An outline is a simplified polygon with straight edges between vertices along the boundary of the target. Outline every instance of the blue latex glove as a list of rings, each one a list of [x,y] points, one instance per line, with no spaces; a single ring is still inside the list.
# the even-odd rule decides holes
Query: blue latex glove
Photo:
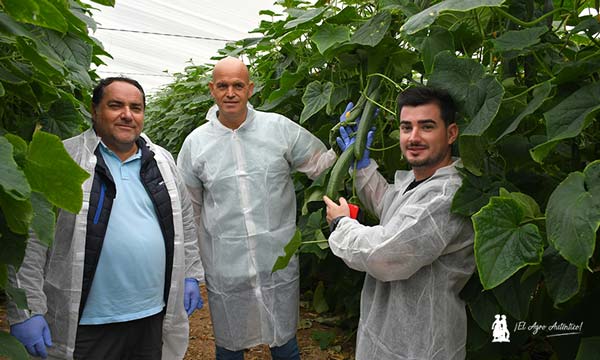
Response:
[[[47,353],[46,346],[50,347],[52,344],[50,329],[45,319],[42,315],[34,315],[34,316],[23,322],[10,326],[10,334],[12,335],[20,341],[31,355],[36,357],[47,358]]]
[[[361,118],[357,118],[355,126],[341,126],[339,130],[340,134],[340,137],[336,137],[336,141],[342,152],[345,151],[348,146],[355,142],[355,137],[351,137],[350,133],[356,133],[360,119]],[[372,145],[375,128],[373,128],[367,133],[366,146],[362,157],[356,164],[356,168],[360,169],[364,168],[368,166],[370,162],[369,156],[370,152],[368,148]],[[351,110],[353,106],[353,102],[349,102],[346,107],[343,113],[340,117],[340,122],[344,122],[346,120],[346,116],[347,112]],[[376,109],[374,115],[375,118],[378,114],[379,109]]]
[[[201,309],[203,306],[203,301],[200,292],[197,279],[191,278],[186,278],[184,284],[184,306],[188,316],[189,316],[197,309]]]

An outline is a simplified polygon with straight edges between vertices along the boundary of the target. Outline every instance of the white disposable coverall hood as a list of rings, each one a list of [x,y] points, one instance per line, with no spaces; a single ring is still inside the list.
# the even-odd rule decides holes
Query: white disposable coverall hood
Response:
[[[459,161],[440,169],[431,177],[416,187],[404,193],[409,184],[415,180],[412,171],[396,171],[395,184],[388,184],[377,170],[376,162],[372,161],[368,167],[357,172],[356,185],[359,196],[365,207],[380,217],[380,225],[371,227],[362,225],[350,218],[343,218],[329,238],[330,249],[351,268],[366,272],[361,298],[361,305],[356,354],[356,360],[433,360],[461,360],[465,358],[466,324],[465,303],[457,296],[474,271],[473,248],[473,231],[469,219],[450,213],[452,198],[462,182],[456,168]]]
[[[263,343],[272,347],[283,345],[295,335],[298,322],[299,280],[297,257],[292,258],[287,268],[271,274],[271,270],[278,256],[283,255],[283,250],[296,231],[296,202],[293,182],[290,173],[296,169],[314,178],[333,163],[336,157],[333,151],[327,151],[323,143],[304,128],[281,115],[256,111],[249,107],[246,119],[238,129],[232,130],[224,126],[217,118],[217,106],[212,106],[207,115],[208,122],[196,129],[186,138],[178,157],[178,166],[192,197],[199,227],[200,250],[206,274],[206,282],[215,337],[217,345],[235,351]]]
[[[81,295],[85,247],[86,231],[90,194],[97,160],[94,153],[100,139],[91,128],[83,133],[64,141],[65,148],[73,159],[86,171],[92,175],[83,184],[83,204],[79,214],[74,214],[61,210],[58,215],[53,246],[49,248],[39,242],[33,233],[30,234],[23,263],[15,277],[11,279],[15,285],[25,290],[27,297],[29,311],[17,309],[14,304],[9,303],[8,316],[11,324],[19,323],[36,314],[43,314],[49,325],[54,346],[48,348],[50,359],[72,359],[74,349]],[[171,282],[167,308],[163,323],[163,342],[162,359],[182,359],[188,346],[189,327],[183,299],[183,287],[185,277],[203,279],[203,270],[198,251],[192,205],[185,186],[178,175],[176,166],[171,154],[153,143],[142,133],[150,150],[155,153],[155,159],[169,193],[173,212],[174,232],[174,249]]]

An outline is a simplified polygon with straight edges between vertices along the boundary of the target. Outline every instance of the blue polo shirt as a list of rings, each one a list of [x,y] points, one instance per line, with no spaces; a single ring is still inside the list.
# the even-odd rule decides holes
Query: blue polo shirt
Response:
[[[164,307],[163,297],[165,277],[165,264],[166,258],[164,242],[157,215],[153,204],[140,179],[141,157],[141,150],[123,162],[111,150],[101,143],[100,152],[108,167],[115,182],[116,192],[99,260],[87,300],[80,321],[81,325],[102,324],[127,321],[139,319],[159,313]]]

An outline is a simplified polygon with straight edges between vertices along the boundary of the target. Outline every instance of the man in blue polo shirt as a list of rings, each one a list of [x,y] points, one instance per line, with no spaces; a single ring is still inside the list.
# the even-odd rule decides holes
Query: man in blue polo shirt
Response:
[[[67,152],[92,176],[83,184],[84,202],[80,213],[58,212],[55,239],[50,250],[33,237],[29,239],[25,258],[19,272],[13,277],[14,283],[26,291],[29,311],[18,310],[12,303],[8,308],[12,334],[25,345],[30,354],[44,358],[107,359],[182,359],[188,344],[188,316],[203,305],[197,282],[204,277],[199,256],[191,203],[172,156],[141,133],[143,127],[145,100],[143,89],[136,80],[118,77],[103,79],[93,91],[92,106],[93,128],[64,142]]]

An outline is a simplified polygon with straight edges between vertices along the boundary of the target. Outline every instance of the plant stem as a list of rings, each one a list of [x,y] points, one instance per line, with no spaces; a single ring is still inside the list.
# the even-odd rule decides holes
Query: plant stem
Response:
[[[567,9],[561,8],[557,8],[545,14],[534,20],[527,22],[521,20],[509,13],[500,8],[493,8],[493,12],[494,10],[511,21],[521,26],[526,27],[532,27],[536,25],[546,18],[564,10],[568,11]]]
[[[310,244],[317,244],[327,242],[329,241],[326,239],[323,240],[317,240],[311,241],[301,242],[301,245]]]
[[[369,147],[367,148],[371,151],[377,151],[379,152],[389,150],[389,149],[397,147],[399,144],[397,143],[392,145],[391,145],[387,147],[381,148],[375,148]]]

